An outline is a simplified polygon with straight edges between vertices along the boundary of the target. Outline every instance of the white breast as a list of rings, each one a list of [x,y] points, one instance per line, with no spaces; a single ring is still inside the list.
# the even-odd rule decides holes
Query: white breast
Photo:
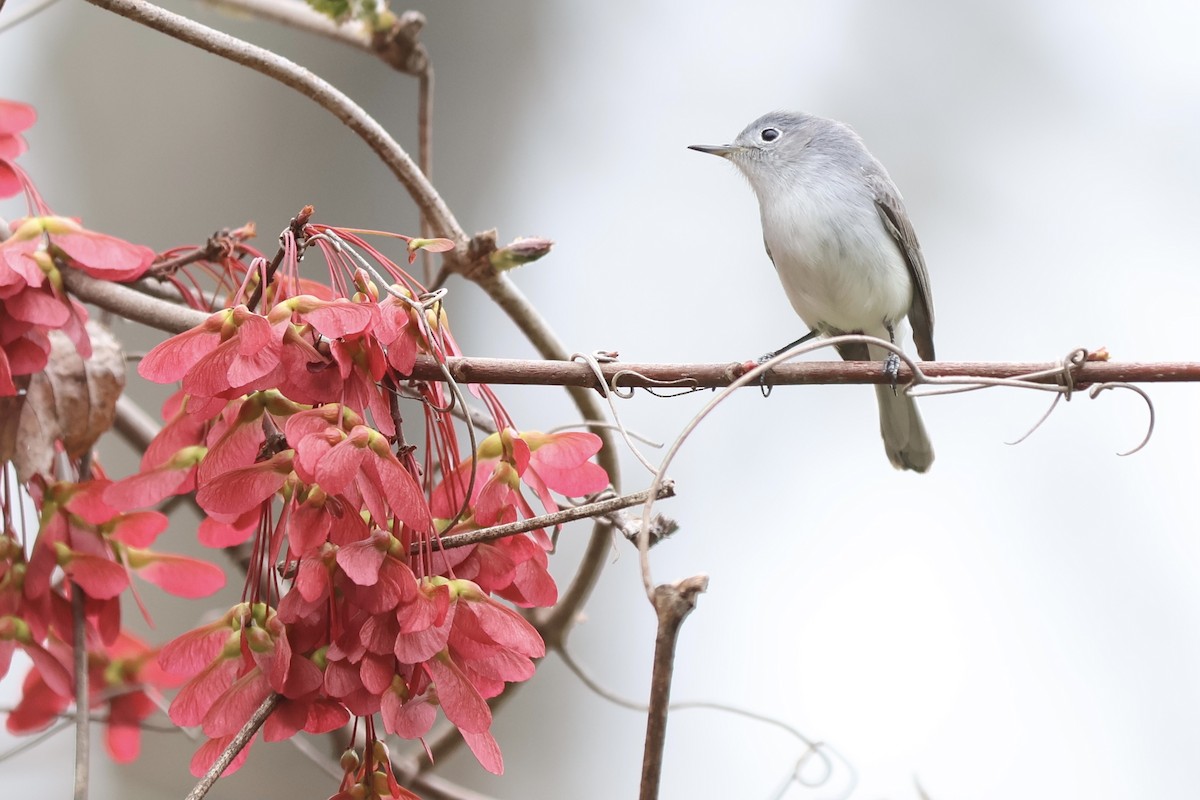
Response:
[[[763,192],[759,192],[760,208],[765,239],[783,287],[795,311],[810,328],[865,332],[881,336],[887,323],[894,325],[907,314],[912,298],[912,280],[901,251],[884,226],[871,198],[858,193],[861,188],[826,179],[819,190],[799,182],[778,193],[778,183],[766,194],[773,200],[764,203]]]

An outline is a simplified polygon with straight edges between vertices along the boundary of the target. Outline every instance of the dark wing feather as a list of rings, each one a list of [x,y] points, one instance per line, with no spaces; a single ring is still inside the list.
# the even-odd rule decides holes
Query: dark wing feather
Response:
[[[866,178],[873,194],[877,210],[886,228],[899,247],[907,263],[913,284],[913,298],[911,307],[908,315],[918,353],[923,360],[934,360],[933,330],[934,318],[932,298],[927,271],[917,238],[901,200],[889,178],[884,174],[868,174]]]

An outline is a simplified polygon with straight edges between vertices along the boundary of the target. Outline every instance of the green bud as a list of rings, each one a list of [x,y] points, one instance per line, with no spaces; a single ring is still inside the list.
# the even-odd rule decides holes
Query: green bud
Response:
[[[354,749],[347,749],[341,756],[339,762],[343,772],[348,773],[356,771],[361,766],[361,760],[357,753]]]
[[[506,271],[541,258],[549,253],[553,245],[551,240],[538,237],[522,237],[516,239],[508,245],[492,252],[489,257],[493,268],[500,272]]]

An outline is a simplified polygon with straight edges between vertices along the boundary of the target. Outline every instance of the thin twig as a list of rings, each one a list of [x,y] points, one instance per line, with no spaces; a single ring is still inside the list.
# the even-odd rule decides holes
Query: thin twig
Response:
[[[699,595],[707,590],[708,576],[698,575],[673,584],[657,586],[654,593],[654,604],[658,620],[641,782],[639,800],[656,800],[659,793],[676,646],[682,623],[694,608]]]
[[[20,740],[18,744],[0,754],[0,763],[7,761],[39,745],[68,728],[73,727],[75,715],[63,715],[60,722],[45,730],[39,732],[34,736]],[[6,709],[5,714],[11,713],[11,709]]]
[[[613,382],[605,381],[600,366],[600,353],[576,353],[572,355],[571,361],[581,361],[586,364],[596,377],[598,381],[603,383],[608,388],[600,392],[609,405],[609,411],[612,416],[612,425],[614,430],[621,435],[626,447],[639,463],[652,474],[656,473],[655,467],[636,445],[631,434],[623,424],[617,405],[617,399],[626,399],[630,396],[611,384]]]
[[[467,237],[446,204],[409,156],[382,126],[346,95],[305,68],[268,50],[248,43],[142,0],[88,0],[90,3],[266,75],[300,92],[334,115],[354,131],[377,155],[399,180],[423,214],[427,215],[438,235],[454,240],[465,250]]]
[[[12,28],[53,5],[58,0],[37,0],[37,2],[30,3],[18,11],[12,13],[7,17],[0,21],[0,33]],[[4,0],[0,0],[0,9],[4,8]]]
[[[823,742],[810,739],[795,727],[778,718],[728,704],[708,701],[671,702],[668,707],[670,712],[689,710],[705,710],[726,713],[777,728],[799,741],[805,747],[796,761],[806,763],[812,759],[819,760],[825,769],[815,778],[806,778],[801,781],[807,788],[819,788],[831,779],[835,769],[833,761],[826,751],[832,749]],[[575,660],[569,648],[564,643],[555,648],[564,664],[586,687],[601,698],[618,706],[637,712],[648,713],[649,705],[625,697],[605,687]],[[852,777],[856,779],[852,765],[845,763]]]
[[[568,508],[555,512],[511,523],[443,537],[438,541],[438,549],[450,549],[492,541],[530,531],[559,525],[580,519],[599,517],[646,502],[650,497],[649,490]],[[665,483],[657,489],[656,500],[675,496],[674,484]],[[409,551],[413,554],[419,554],[426,545],[414,543]]]
[[[214,763],[186,797],[185,800],[201,800],[215,783],[233,760],[250,742],[280,701],[280,696],[272,691],[263,701],[218,757]]]
[[[260,277],[246,303],[247,307],[251,310],[257,310],[258,305],[265,287],[269,285],[274,277],[285,255],[285,248],[281,240],[280,245],[265,271]],[[289,234],[297,241],[303,236],[303,229],[308,223],[314,211],[312,205],[305,205],[296,216],[291,219],[281,238]]]

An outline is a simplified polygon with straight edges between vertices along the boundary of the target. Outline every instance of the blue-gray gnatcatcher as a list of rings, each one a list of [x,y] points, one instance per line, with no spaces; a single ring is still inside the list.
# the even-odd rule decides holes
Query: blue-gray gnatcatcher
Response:
[[[869,153],[859,137],[845,124],[802,113],[772,112],[753,122],[729,145],[692,145],[691,149],[727,158],[747,177],[758,198],[765,244],[791,306],[815,334],[828,335],[859,332],[893,341],[905,317],[909,319],[918,353],[923,360],[934,360],[933,310],[927,270],[899,192],[881,164]],[[932,446],[913,399],[885,385],[876,386],[882,437],[888,458],[896,468],[925,472],[934,461]],[[882,360],[888,355],[882,348],[843,344],[838,350],[845,360]]]

